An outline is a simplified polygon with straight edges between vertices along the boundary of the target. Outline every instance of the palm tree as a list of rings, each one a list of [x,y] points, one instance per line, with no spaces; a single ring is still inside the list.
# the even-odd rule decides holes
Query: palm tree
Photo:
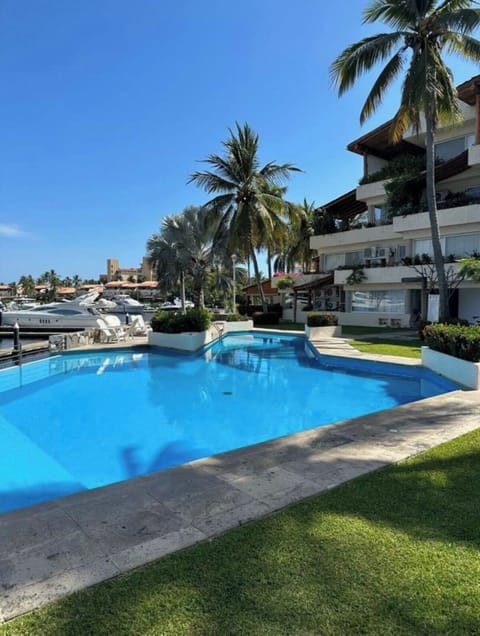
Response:
[[[35,281],[31,275],[25,276],[25,275],[20,277],[18,285],[22,290],[22,294],[29,296],[35,295]]]
[[[219,231],[228,231],[227,253],[236,253],[242,261],[250,257],[254,269],[255,277],[265,312],[267,308],[259,271],[256,250],[266,244],[265,238],[273,235],[276,228],[283,223],[284,201],[278,192],[270,193],[269,188],[276,186],[288,179],[292,171],[300,171],[293,164],[278,164],[271,162],[261,167],[258,155],[259,138],[246,122],[241,128],[237,122],[235,132],[229,129],[230,136],[223,144],[225,151],[224,155],[210,155],[204,161],[211,166],[212,170],[194,172],[188,182],[194,182],[210,194],[218,194],[204,206],[218,223]]]
[[[438,124],[453,123],[462,117],[451,72],[442,58],[443,53],[459,54],[478,63],[480,59],[480,42],[470,35],[480,24],[480,10],[472,8],[473,0],[372,0],[363,13],[365,23],[384,22],[393,31],[368,37],[347,47],[331,65],[331,75],[340,95],[352,87],[361,74],[369,70],[378,62],[388,60],[373,86],[361,111],[360,119],[362,123],[377,110],[387,89],[403,70],[408,62],[403,81],[400,106],[393,120],[391,132],[392,140],[398,142],[410,125],[419,130],[421,114],[425,116],[426,136],[426,191],[435,265],[438,275],[440,319],[448,318],[448,289],[441,246],[435,192],[435,171],[434,152],[435,134]]]
[[[214,261],[225,257],[225,236],[207,218],[207,209],[189,206],[181,214],[169,216],[163,219],[161,233],[149,241],[147,246],[151,257],[158,269],[159,279],[166,277],[171,282],[180,278],[183,290],[185,273],[191,277],[193,289],[194,302],[197,307],[204,307],[204,289],[209,273],[213,268]]]
[[[279,269],[291,271],[298,265],[302,265],[302,271],[306,272],[310,270],[310,266],[312,259],[312,251],[310,247],[310,238],[313,234],[314,203],[308,203],[305,198],[302,205],[297,205],[295,214],[289,227],[284,247],[276,261]]]

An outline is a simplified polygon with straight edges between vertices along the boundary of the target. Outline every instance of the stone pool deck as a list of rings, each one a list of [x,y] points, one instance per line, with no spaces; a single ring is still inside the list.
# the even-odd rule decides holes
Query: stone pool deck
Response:
[[[305,498],[335,487],[346,481],[416,454],[477,428],[480,424],[480,391],[456,391],[444,395],[297,434],[186,464],[182,466],[0,515],[0,619],[5,621],[76,591],[145,564],[169,553],[208,539]],[[328,339],[314,342],[318,350],[325,353],[412,364],[419,363],[402,358],[361,354],[341,339]],[[125,342],[108,348],[126,347]],[[145,344],[137,340],[129,344]]]

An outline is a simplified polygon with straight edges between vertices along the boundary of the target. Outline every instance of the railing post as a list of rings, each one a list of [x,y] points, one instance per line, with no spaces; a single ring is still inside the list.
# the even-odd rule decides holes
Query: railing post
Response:
[[[22,346],[21,348],[20,333],[20,328],[17,320],[13,328],[13,344],[14,356],[13,356],[16,361],[21,362],[21,352]]]

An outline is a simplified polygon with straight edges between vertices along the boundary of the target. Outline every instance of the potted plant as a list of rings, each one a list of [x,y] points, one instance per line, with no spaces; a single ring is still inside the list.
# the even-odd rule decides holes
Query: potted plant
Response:
[[[424,327],[422,334],[426,346],[422,346],[422,364],[435,372],[470,388],[480,390],[480,326],[472,325],[467,326],[460,324],[431,324]]]
[[[341,336],[341,326],[338,325],[338,319],[336,315],[332,313],[313,312],[309,312],[307,316],[307,322],[305,328],[305,332],[308,339],[310,340],[327,337],[337,337]]]
[[[224,328],[224,333],[249,330],[253,329],[253,320],[248,317],[248,316],[237,313],[233,314],[229,314],[226,316]]]
[[[157,312],[152,318],[151,322],[152,330],[149,334],[148,339],[149,345],[187,351],[196,351],[219,336],[218,331],[212,327],[211,314],[206,308],[191,308],[184,313],[161,311]]]

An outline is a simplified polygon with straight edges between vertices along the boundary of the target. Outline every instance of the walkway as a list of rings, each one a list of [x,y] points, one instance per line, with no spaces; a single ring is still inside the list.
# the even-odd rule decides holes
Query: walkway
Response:
[[[0,515],[0,618],[6,620],[76,591],[145,564],[172,552],[211,538],[227,530],[268,514],[302,499],[335,487],[348,480],[406,458],[477,428],[480,403],[480,391],[457,391],[393,409],[319,428],[186,464],[182,466]],[[342,340],[325,339],[315,343],[320,351],[363,358]]]

